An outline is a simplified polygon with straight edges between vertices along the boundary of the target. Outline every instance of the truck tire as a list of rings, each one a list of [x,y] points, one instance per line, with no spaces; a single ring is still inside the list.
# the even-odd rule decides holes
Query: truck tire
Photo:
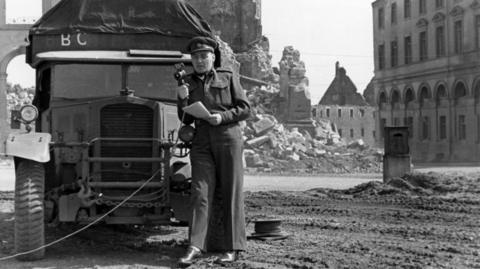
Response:
[[[44,189],[45,179],[44,168],[42,164],[31,160],[20,160],[16,169],[15,198],[15,237],[14,244],[16,253],[26,252],[43,246],[45,242],[44,219]],[[18,256],[17,259],[26,261],[42,259],[45,253],[45,249],[42,249],[26,254]]]

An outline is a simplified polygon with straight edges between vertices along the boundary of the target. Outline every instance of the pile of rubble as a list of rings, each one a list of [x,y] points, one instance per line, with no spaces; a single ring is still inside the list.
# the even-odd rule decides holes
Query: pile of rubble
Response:
[[[293,86],[296,92],[301,90],[307,92],[308,80],[305,76],[305,65],[300,59],[300,53],[291,46],[285,47],[280,68],[273,68],[269,51],[268,38],[264,37],[256,42],[251,43],[248,51],[234,56],[240,65],[240,74],[264,83],[258,85],[244,84],[252,109],[252,116],[246,123],[244,130],[245,152],[245,165],[247,173],[304,174],[329,173],[379,173],[382,169],[382,151],[370,147],[360,140],[346,144],[336,131],[337,129],[331,121],[313,121],[315,132],[293,128],[287,128],[283,123],[287,119],[291,118],[286,111],[285,102],[287,88]],[[282,83],[282,72],[288,72],[283,78],[291,79]],[[305,110],[305,118],[309,118],[310,110]]]
[[[334,173],[380,173],[382,168],[382,151],[370,147],[360,140],[346,144],[329,121],[315,121],[315,135],[305,131],[300,131],[296,128],[288,129],[274,117],[277,108],[276,104],[279,99],[279,89],[273,86],[253,88],[246,92],[252,107],[252,116],[246,123],[244,130],[245,152],[245,164],[247,173],[301,174]]]

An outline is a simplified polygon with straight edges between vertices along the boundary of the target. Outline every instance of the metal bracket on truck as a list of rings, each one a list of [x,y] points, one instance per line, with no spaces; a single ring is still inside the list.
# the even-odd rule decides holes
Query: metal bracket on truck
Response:
[[[6,143],[6,150],[5,154],[11,156],[19,157],[32,160],[43,163],[48,162],[50,159],[49,145],[51,141],[51,135],[48,133],[42,133],[30,132],[28,133],[15,133],[9,134]]]

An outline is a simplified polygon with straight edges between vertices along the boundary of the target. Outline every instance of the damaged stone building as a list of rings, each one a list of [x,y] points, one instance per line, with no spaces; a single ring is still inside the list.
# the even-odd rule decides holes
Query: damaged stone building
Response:
[[[413,1],[409,0],[377,0],[372,5],[373,11],[375,74],[373,82],[376,102],[379,112],[376,122],[379,143],[383,143],[383,126],[409,126],[411,155],[414,162],[461,162],[478,161],[480,153],[480,0],[451,1],[447,0],[428,1],[424,0]]]
[[[360,139],[369,145],[375,146],[375,135],[376,137],[374,116],[375,108],[367,103],[361,94],[357,92],[357,88],[349,77],[347,76],[345,68],[339,66],[338,61],[335,66],[335,77],[322,98],[318,104],[312,108],[312,113],[315,119],[322,120],[327,120],[331,122],[340,136],[347,142]]]
[[[221,39],[229,44],[235,53],[247,51],[249,44],[262,38],[261,13],[261,0],[186,0],[213,28],[216,33]]]

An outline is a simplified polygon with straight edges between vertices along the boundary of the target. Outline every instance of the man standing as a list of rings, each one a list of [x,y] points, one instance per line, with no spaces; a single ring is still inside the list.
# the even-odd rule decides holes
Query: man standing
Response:
[[[208,227],[212,213],[212,203],[215,189],[219,188],[222,198],[224,233],[223,241],[224,253],[217,261],[222,262],[231,262],[237,259],[238,251],[245,250],[246,240],[243,189],[243,165],[242,158],[243,144],[242,133],[239,122],[248,118],[250,114],[250,106],[239,82],[239,78],[230,71],[223,69],[214,69],[215,56],[214,52],[218,45],[216,41],[207,37],[195,37],[188,42],[187,50],[191,55],[194,72],[186,77],[186,85],[177,87],[179,117],[186,124],[195,123],[196,132],[192,144],[190,155],[192,170],[192,218],[190,224],[190,245],[185,256],[180,258],[179,263],[183,265],[190,265],[203,251],[207,251]],[[184,113],[182,108],[199,100],[210,111],[211,117],[204,119],[199,119]]]

